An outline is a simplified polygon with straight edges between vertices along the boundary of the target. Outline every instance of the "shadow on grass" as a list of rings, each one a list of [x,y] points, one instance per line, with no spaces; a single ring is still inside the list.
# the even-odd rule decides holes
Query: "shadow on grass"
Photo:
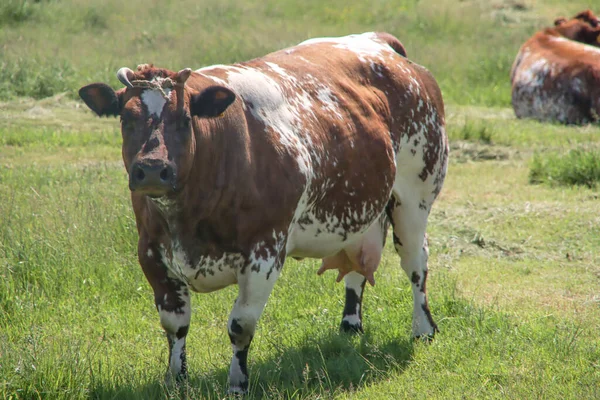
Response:
[[[275,354],[268,359],[252,362],[252,354],[250,354],[250,399],[271,398],[298,398],[328,395],[358,389],[372,382],[388,378],[391,373],[402,371],[408,366],[413,354],[413,341],[407,338],[375,344],[368,333],[357,337],[345,334],[332,333],[324,337],[314,338],[306,338],[300,346],[279,349],[276,344],[270,343],[275,349]],[[189,380],[177,388],[167,388],[160,381],[136,386],[133,382],[112,383],[108,386],[101,384],[91,388],[90,398],[99,399],[148,399],[159,398],[182,399],[189,398],[216,399],[227,397],[228,364],[220,368],[203,372],[191,371]]]

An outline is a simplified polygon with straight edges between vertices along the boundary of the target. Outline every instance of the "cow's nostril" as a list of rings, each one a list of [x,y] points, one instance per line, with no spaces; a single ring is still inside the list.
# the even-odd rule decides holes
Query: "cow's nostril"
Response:
[[[135,177],[137,181],[141,181],[144,180],[145,176],[143,169],[139,168],[135,171]]]
[[[168,178],[169,173],[168,168],[164,168],[160,173],[160,178],[162,181],[166,181]]]

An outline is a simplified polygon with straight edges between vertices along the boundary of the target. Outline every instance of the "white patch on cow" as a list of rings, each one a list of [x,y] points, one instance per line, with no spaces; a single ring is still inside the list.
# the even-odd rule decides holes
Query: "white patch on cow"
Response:
[[[340,37],[326,37],[309,39],[299,44],[299,46],[304,45],[309,45],[321,43],[332,43],[333,47],[347,50],[356,54],[362,62],[366,62],[369,57],[380,56],[391,53],[397,54],[388,44],[383,42],[378,39],[375,33],[371,32],[366,33],[351,35]]]
[[[171,357],[169,361],[169,371],[171,375],[169,378],[175,377],[181,372],[182,366],[181,354],[185,345],[185,337],[177,339],[176,334],[181,327],[189,326],[191,315],[191,310],[189,298],[189,293],[187,293],[187,289],[185,286],[181,288],[177,294],[180,300],[184,303],[180,310],[170,311],[163,310],[160,304],[157,305],[159,315],[161,324],[173,341],[173,344],[171,350]],[[165,295],[164,301],[167,301],[167,295]]]
[[[322,104],[323,109],[334,114],[339,120],[343,121],[344,117],[340,108],[339,100],[337,98],[332,92],[331,89],[323,85],[318,88],[317,97]]]
[[[299,170],[307,177],[312,176],[312,166],[314,161],[311,157],[311,137],[303,132],[303,119],[312,112],[312,102],[306,92],[300,92],[296,96],[290,97],[285,95],[279,83],[258,69],[234,67],[228,69],[228,85],[247,103],[250,110],[255,118],[279,135],[280,142],[290,153],[295,155]],[[288,83],[293,83],[293,78]]]
[[[567,43],[575,48],[579,47],[585,51],[587,52],[596,53],[600,55],[600,48],[592,45],[571,40],[563,37],[555,36],[551,36],[550,41],[558,42]]]
[[[363,288],[364,276],[354,271],[347,274],[344,278],[344,282],[346,290],[353,290],[356,294],[357,298],[361,299]],[[342,321],[346,321],[352,326],[356,326],[361,325],[360,314],[360,309],[361,305],[358,301],[353,314],[344,315]]]
[[[190,314],[187,312],[183,313],[179,313],[175,312],[162,310],[160,305],[157,306],[160,318],[161,324],[167,331],[174,333],[182,326],[189,324],[189,320]]]
[[[159,90],[151,89],[146,89],[142,92],[141,97],[143,103],[146,107],[150,115],[154,115],[158,118],[160,118],[164,107],[167,102],[168,97],[170,96],[171,89],[165,87],[164,91],[167,96],[167,100],[163,95]]]
[[[222,69],[226,70],[230,66],[219,64],[215,65],[207,66],[196,70],[195,72],[200,74],[212,80],[219,85],[223,86],[228,87],[228,85],[226,81],[220,78],[214,76],[210,74],[210,72],[216,69]]]
[[[530,90],[533,90],[539,86],[543,85],[544,81],[546,77],[550,71],[550,65],[547,60],[543,58],[539,58],[539,59],[532,63],[529,68],[525,69],[521,72],[520,80],[525,84],[529,86]]]
[[[238,350],[235,345],[232,345],[232,349],[234,353],[234,355],[231,362],[229,376],[230,383],[230,387],[229,392],[232,393],[242,393],[244,392],[242,388],[241,384],[246,381],[247,377],[243,373],[239,364],[239,359],[235,356],[235,352]]]
[[[383,78],[384,78],[384,76],[382,72],[383,71],[383,67],[379,64],[372,61],[369,62],[371,63],[369,63],[372,70],[378,77]]]
[[[226,69],[230,67],[230,65],[219,64],[215,64],[215,65],[206,66],[198,69],[194,72],[201,73],[207,72],[214,69]]]
[[[236,269],[240,267],[243,262],[243,256],[239,254],[229,253],[224,253],[220,258],[214,258],[207,256],[203,256],[192,266],[185,251],[177,240],[172,240],[172,248],[170,253],[161,245],[160,250],[161,256],[163,261],[171,273],[184,282],[186,282],[193,291],[206,293],[214,291],[235,283],[236,283]]]
[[[175,338],[173,345],[171,349],[171,356],[169,362],[169,371],[174,378],[181,372],[183,366],[182,361],[181,355],[183,351],[185,344],[186,340],[185,337],[180,339]]]
[[[288,74],[284,69],[280,67],[276,64],[271,62],[265,62],[265,64],[271,68],[274,71],[280,75],[285,80],[293,81],[293,82],[297,81],[296,78]]]
[[[355,208],[345,208],[339,217],[333,214],[327,214],[317,219],[313,204],[309,205],[305,199],[309,196],[305,193],[299,202],[294,216],[293,223],[290,227],[286,250],[288,256],[322,258],[332,255],[349,246],[354,246],[361,242],[369,228],[374,224],[383,211],[383,206],[364,202]],[[353,232],[349,232],[344,226],[353,226]]]
[[[148,257],[151,258],[153,257],[153,253],[151,249],[148,249],[147,254]]]
[[[580,93],[580,94],[584,92],[584,85],[580,78],[573,78],[570,83],[572,88],[576,93]]]

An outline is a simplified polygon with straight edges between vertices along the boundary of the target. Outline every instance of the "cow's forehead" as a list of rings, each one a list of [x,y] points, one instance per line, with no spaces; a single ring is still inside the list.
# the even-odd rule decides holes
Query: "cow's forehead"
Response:
[[[171,101],[171,97],[172,91],[170,88],[165,88],[161,91],[157,89],[144,89],[140,96],[141,101],[148,113],[148,115],[153,116],[160,119],[163,113],[164,107],[167,103]]]
[[[177,110],[178,98],[175,91],[170,88],[163,88],[162,91],[154,88],[134,88],[130,96],[126,101],[124,108],[125,113],[134,117],[151,117],[155,119],[161,119],[171,112]]]

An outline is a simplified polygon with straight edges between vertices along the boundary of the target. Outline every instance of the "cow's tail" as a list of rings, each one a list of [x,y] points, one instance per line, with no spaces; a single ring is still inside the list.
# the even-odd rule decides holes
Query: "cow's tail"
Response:
[[[399,54],[407,58],[407,55],[405,47],[403,45],[397,38],[390,34],[385,32],[376,32],[376,34],[377,38],[383,41],[389,45],[391,47]]]

